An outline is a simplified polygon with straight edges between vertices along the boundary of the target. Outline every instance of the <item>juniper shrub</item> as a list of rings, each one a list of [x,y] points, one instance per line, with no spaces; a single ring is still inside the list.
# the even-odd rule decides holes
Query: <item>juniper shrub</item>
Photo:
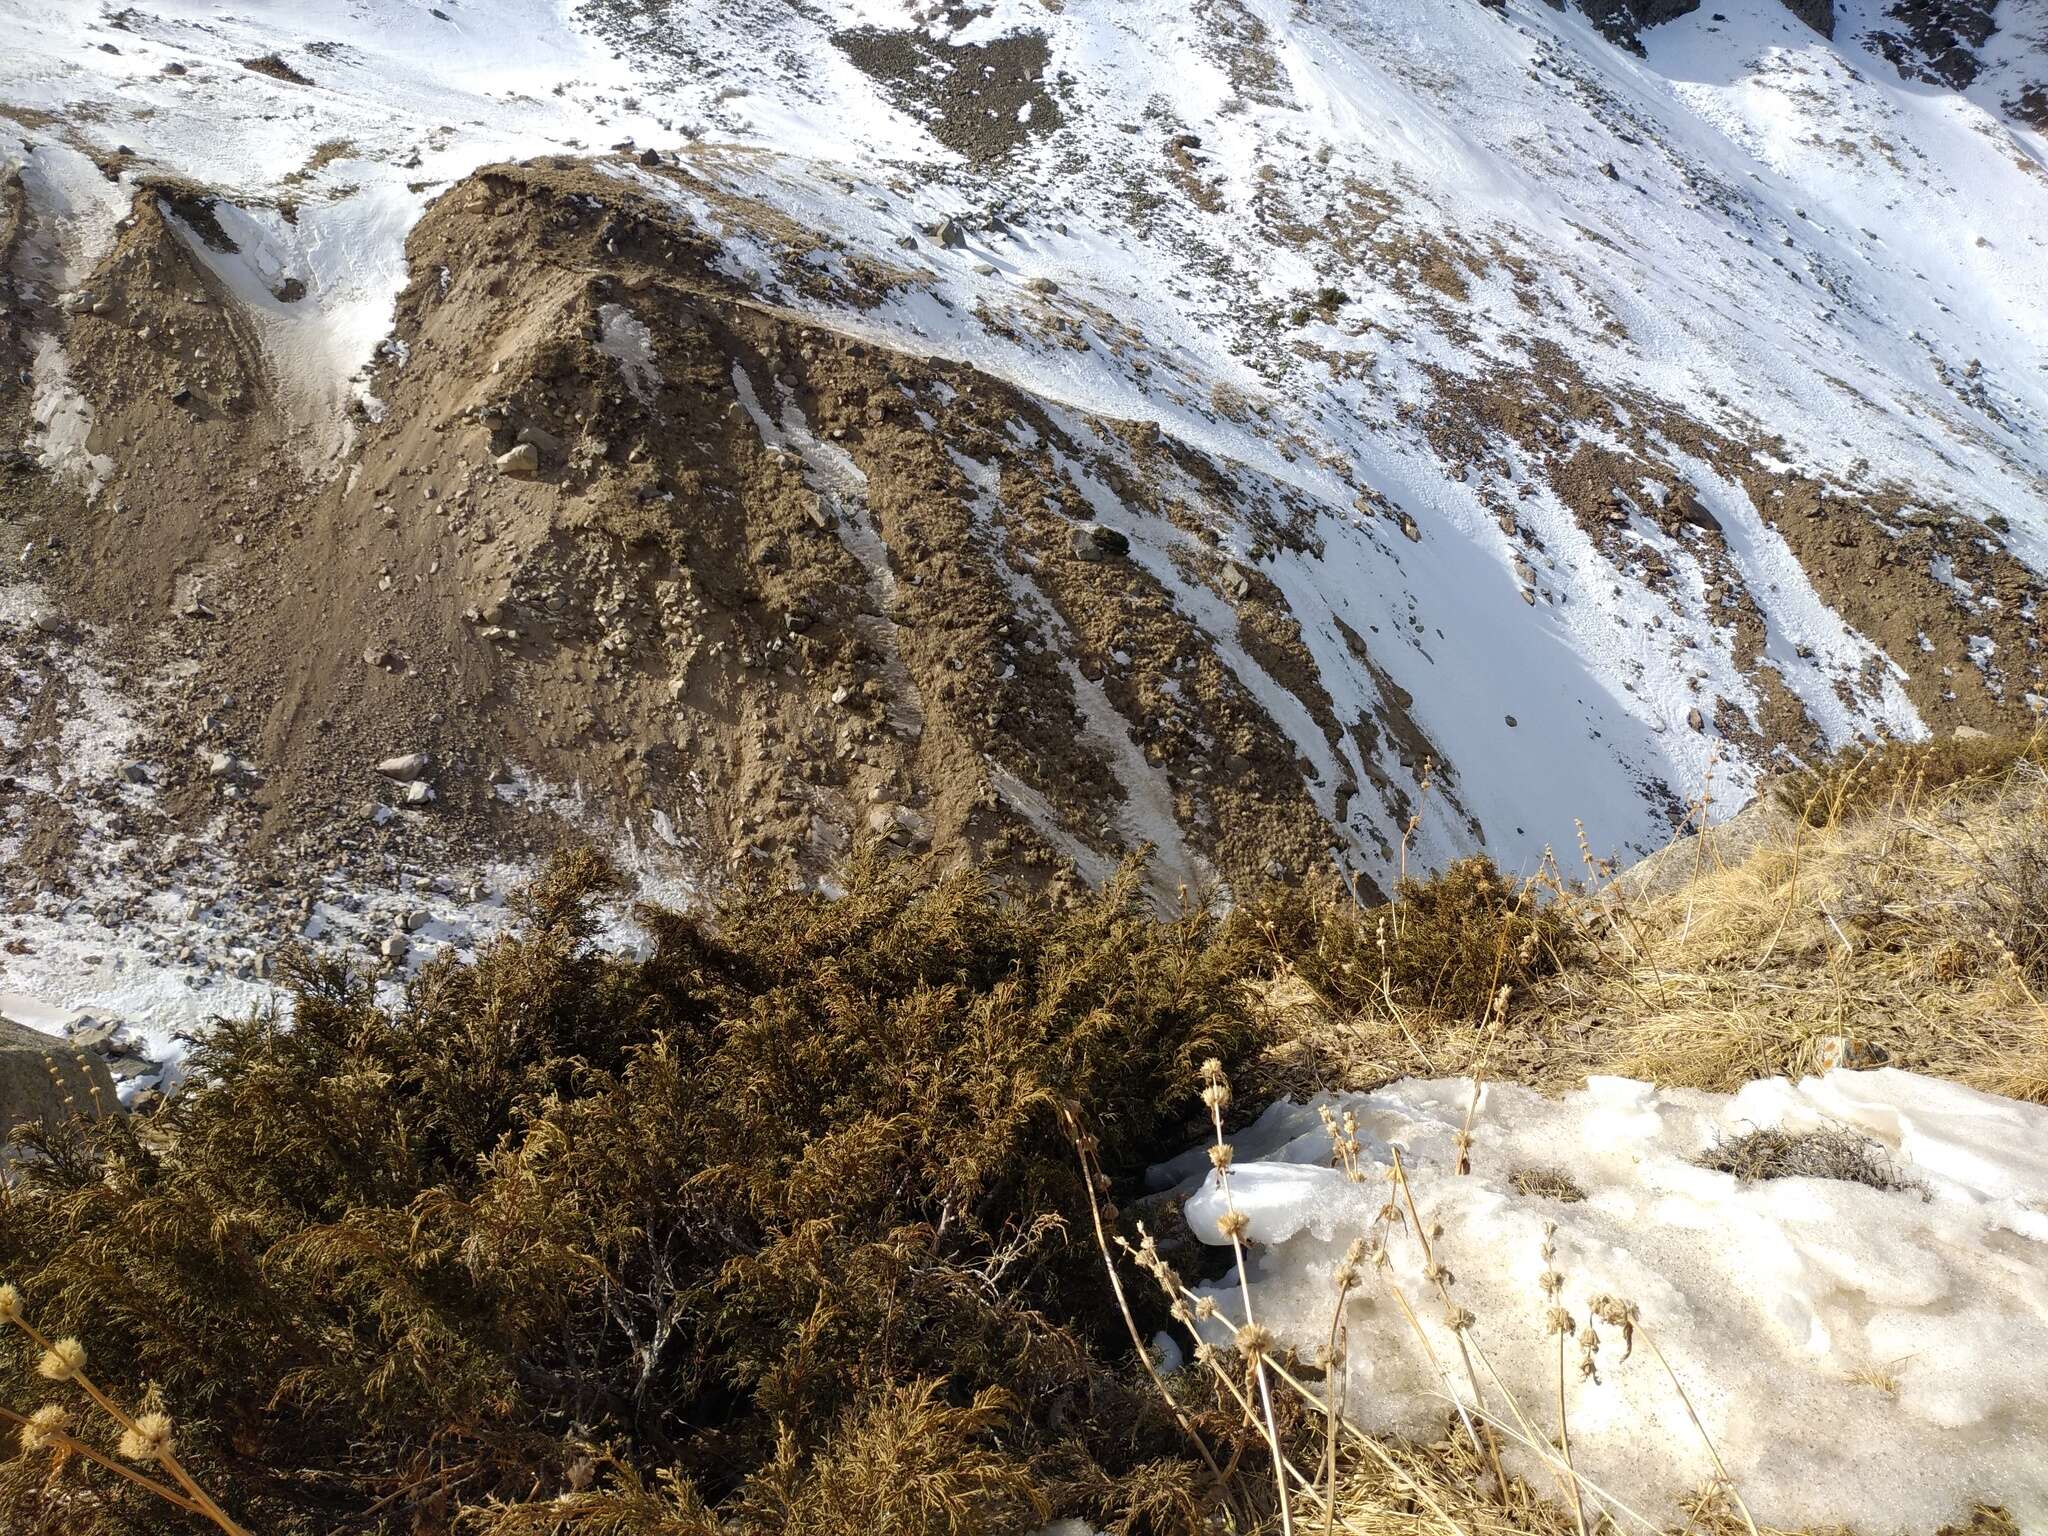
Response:
[[[703,916],[642,909],[655,946],[644,960],[608,954],[591,940],[611,872],[588,854],[563,860],[523,896],[522,929],[465,964],[431,963],[390,1008],[354,970],[301,953],[287,961],[288,1009],[215,1024],[190,1050],[197,1084],[147,1123],[116,1118],[32,1137],[0,1199],[0,1268],[51,1327],[79,1335],[120,1391],[157,1390],[178,1415],[180,1452],[237,1517],[264,1531],[987,1531],[1025,1529],[1056,1511],[1138,1531],[1193,1531],[1204,1517],[1198,1476],[1170,1416],[1133,1371],[1054,1104],[1078,1103],[1110,1169],[1128,1171],[1200,1137],[1197,1063],[1245,1064],[1262,1043],[1241,983],[1262,961],[1251,930],[1199,909],[1161,920],[1141,901],[1135,870],[1078,904],[1012,901],[967,872],[930,880],[874,856],[859,861],[840,900],[746,883]],[[0,1526],[102,1533],[161,1531],[168,1512],[76,1465],[58,1471],[67,1498],[52,1505],[40,1462],[0,1466]],[[0,1360],[0,1403],[33,1402],[33,1382]]]

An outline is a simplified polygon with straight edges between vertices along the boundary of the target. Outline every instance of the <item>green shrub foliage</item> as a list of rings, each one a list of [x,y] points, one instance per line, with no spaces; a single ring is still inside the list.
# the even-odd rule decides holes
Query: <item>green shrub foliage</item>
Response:
[[[965,1532],[1029,1530],[1054,1511],[1137,1532],[1198,1529],[1205,1509],[1197,1462],[1129,1358],[1055,1103],[1078,1103],[1110,1169],[1131,1170],[1202,1136],[1195,1072],[1212,1055],[1236,1072],[1261,1046],[1242,982],[1262,961],[1264,943],[1200,910],[1161,920],[1141,902],[1134,872],[1078,905],[1008,901],[968,873],[930,880],[876,858],[859,863],[841,900],[749,884],[704,917],[643,909],[652,955],[623,959],[592,944],[593,907],[613,878],[594,856],[563,859],[523,897],[522,930],[467,964],[431,964],[389,1010],[358,973],[302,954],[288,966],[289,1010],[217,1025],[193,1046],[198,1086],[148,1122],[77,1125],[28,1146],[0,1200],[0,1265],[46,1330],[79,1335],[105,1381],[134,1400],[153,1382],[178,1419],[180,1453],[237,1514],[264,1531]],[[49,1490],[47,1457],[0,1466],[0,1525],[11,1531],[155,1532],[185,1517],[75,1465]],[[0,1351],[0,1400],[24,1410],[47,1397],[24,1355]]]

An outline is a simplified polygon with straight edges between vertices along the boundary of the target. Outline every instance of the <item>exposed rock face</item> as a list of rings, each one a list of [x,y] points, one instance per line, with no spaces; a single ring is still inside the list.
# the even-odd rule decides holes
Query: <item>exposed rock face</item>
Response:
[[[1872,33],[1871,39],[1902,75],[1959,90],[1975,82],[1983,66],[1978,52],[1998,28],[1995,16],[1998,0],[1900,0],[1886,9],[1885,16],[1896,26]]]
[[[1699,9],[1699,0],[1575,0],[1578,8],[1592,20],[1604,35],[1617,44],[1640,54],[1642,50],[1638,34],[1642,28],[1662,24]]]
[[[1835,16],[1833,0],[1782,0],[1786,7],[1794,16],[1824,38],[1833,39],[1835,27]]]
[[[0,1017],[0,1136],[20,1125],[61,1121],[74,1113],[93,1118],[118,1110],[114,1079],[105,1061],[97,1054]]]

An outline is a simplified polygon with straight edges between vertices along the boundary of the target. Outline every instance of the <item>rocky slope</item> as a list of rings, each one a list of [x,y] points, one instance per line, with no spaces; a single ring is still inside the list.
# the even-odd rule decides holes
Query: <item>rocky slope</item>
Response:
[[[1654,848],[1702,794],[1728,809],[1771,767],[1862,735],[1992,727],[2039,712],[2048,482],[2048,147],[2041,134],[2041,6],[1534,4],[894,5],[513,0],[422,9],[381,0],[344,18],[61,5],[0,18],[5,155],[0,515],[28,547],[6,598],[6,831],[24,924],[85,901],[115,930],[140,919],[146,890],[285,881],[236,936],[251,957],[313,909],[294,870],[422,870],[456,853],[516,855],[596,818],[654,865],[699,882],[753,860],[826,881],[855,837],[972,856],[1026,879],[1099,878],[1132,847],[1154,845],[1160,890],[1332,867],[1367,887],[1479,847],[1516,866],[1586,831],[1602,856]]]

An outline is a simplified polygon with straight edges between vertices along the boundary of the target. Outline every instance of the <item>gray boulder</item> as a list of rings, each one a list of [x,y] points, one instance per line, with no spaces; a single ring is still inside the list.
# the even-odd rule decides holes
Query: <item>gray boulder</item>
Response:
[[[40,1123],[60,1123],[74,1113],[91,1119],[118,1111],[119,1105],[114,1080],[105,1061],[97,1054],[5,1018],[0,1018],[0,1135],[11,1133],[16,1127]]]
[[[1130,544],[1126,535],[1100,524],[1091,522],[1076,527],[1071,534],[1071,547],[1075,556],[1083,561],[1100,562],[1129,555]]]

